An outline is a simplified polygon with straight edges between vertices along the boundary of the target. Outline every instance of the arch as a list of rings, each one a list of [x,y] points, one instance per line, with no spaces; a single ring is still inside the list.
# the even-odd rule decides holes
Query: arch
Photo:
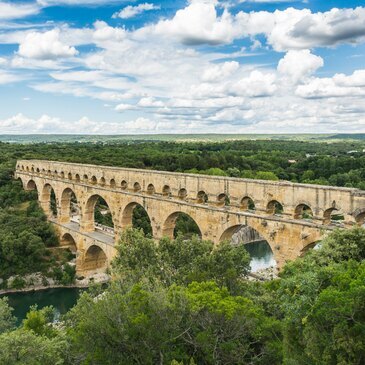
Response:
[[[54,170],[53,174],[54,175],[52,176],[57,178],[58,176],[58,171],[56,170]]]
[[[29,172],[29,166],[26,166],[26,171]]]
[[[79,222],[80,210],[77,198],[75,192],[70,188],[65,188],[62,193],[61,195],[61,199],[60,203],[62,222],[64,223],[68,223],[73,218],[74,223],[75,222]]]
[[[42,170],[42,174],[45,174],[46,172],[47,171],[43,168]]]
[[[57,200],[54,188],[48,183],[43,186],[43,187],[40,200],[45,213],[48,217],[56,218],[58,214],[57,204]]]
[[[69,233],[65,233],[61,238],[60,242],[60,246],[69,248],[71,252],[76,253],[77,249],[77,245],[75,240],[71,234]]]
[[[220,206],[226,206],[230,205],[230,200],[227,194],[223,193],[222,193],[217,196],[217,205]]]
[[[34,173],[35,171],[34,167],[32,166],[31,168],[31,172]]]
[[[121,183],[121,186],[122,190],[126,190],[128,188],[128,184],[127,181],[123,180]]]
[[[96,176],[92,176],[91,179],[91,183],[92,185],[96,185],[97,184],[97,180]]]
[[[115,179],[111,178],[113,179],[111,179],[109,184],[112,189],[115,189],[116,187],[116,183]]]
[[[308,204],[302,203],[297,205],[294,211],[294,219],[313,219],[313,212],[311,208]]]
[[[206,191],[199,191],[197,195],[197,203],[200,204],[204,204],[208,202],[208,195],[204,192]]]
[[[105,186],[106,185],[106,181],[104,177],[101,177],[99,183],[101,186]]]
[[[80,180],[80,175],[78,174],[76,174],[75,177],[76,182],[80,182],[81,178]]]
[[[178,193],[178,198],[182,200],[185,200],[187,197],[187,190],[185,188],[181,188]]]
[[[21,168],[24,172],[24,165],[22,165]]]
[[[37,190],[37,186],[34,180],[33,181],[32,179],[28,181],[26,185],[26,190],[30,191],[33,190]]]
[[[99,229],[108,233],[114,232],[115,223],[113,215],[110,209],[110,205],[104,197],[98,194],[94,194],[88,198],[82,216],[82,223],[84,226],[83,228],[87,231],[93,231]]]
[[[277,265],[273,248],[273,242],[269,241],[263,234],[251,226],[242,224],[236,224],[226,229],[221,236],[219,242],[228,241],[232,242],[234,244],[244,244],[251,258],[250,264],[252,273],[253,272]]]
[[[242,198],[240,202],[240,208],[245,211],[252,210],[250,211],[254,211],[256,208],[255,209],[255,204],[252,198],[248,196],[246,196]]]
[[[166,185],[164,185],[162,191],[162,195],[168,197],[172,196],[171,195],[171,190],[170,186]]]
[[[314,249],[318,249],[321,245],[320,246],[321,241],[320,238],[319,240],[312,242],[308,244],[304,247],[301,250],[299,256],[301,257],[305,256],[308,252]]]
[[[87,183],[88,181],[88,176],[89,175],[85,174],[83,176],[83,181]]]
[[[153,184],[149,184],[147,187],[147,192],[150,196],[151,195],[155,194],[155,188]]]
[[[141,185],[137,182],[135,182],[133,186],[133,191],[136,192],[140,192],[141,190]]]
[[[344,220],[344,218],[342,214],[340,213],[340,209],[333,207],[332,207],[325,210],[323,216],[323,224],[340,223]],[[336,214],[333,213],[336,212]]]
[[[365,222],[365,208],[361,210],[356,214],[355,219],[357,224],[361,226],[364,226]]]
[[[37,173],[40,173],[40,169],[38,167],[36,170]]]
[[[73,179],[72,173],[70,171],[68,174],[68,179],[71,180]]]
[[[183,212],[175,212],[169,215],[165,221],[163,225],[162,235],[171,239],[175,238],[178,233],[178,229],[177,224],[179,224],[179,220],[180,218],[181,225],[184,231],[184,224],[185,224],[189,227],[185,227],[192,231],[192,234],[197,234],[201,239],[202,235],[202,232],[199,226],[195,220],[189,215]],[[184,236],[188,236],[187,229],[185,231],[181,232]]]
[[[65,173],[62,171],[61,170],[60,176],[63,180],[65,177]]]
[[[52,174],[51,170],[48,170],[47,173],[48,176],[51,176]]]
[[[142,229],[145,235],[153,235],[152,229],[151,220],[147,211],[142,205],[136,202],[131,202],[125,207],[122,214],[121,223],[123,229],[125,228],[132,227],[138,229]]]
[[[107,264],[107,257],[105,253],[100,247],[96,245],[91,245],[87,250],[85,254],[83,263],[82,264],[83,270],[87,271],[98,270],[106,268]]]
[[[283,213],[283,206],[279,201],[275,200],[270,200],[272,201],[269,201],[266,208],[266,212],[271,215],[279,215]]]

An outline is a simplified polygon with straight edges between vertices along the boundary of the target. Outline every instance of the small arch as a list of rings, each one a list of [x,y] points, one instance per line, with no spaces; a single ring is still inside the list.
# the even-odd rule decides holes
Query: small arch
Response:
[[[283,213],[283,205],[279,202],[276,200],[270,200],[267,205],[266,212],[271,215],[279,215]]]
[[[58,176],[58,171],[56,170],[54,170],[53,174],[54,175],[52,176],[57,178]]]
[[[91,245],[88,249],[85,254],[84,259],[82,266],[85,271],[89,271],[98,270],[106,268],[107,264],[107,257],[105,253],[100,247],[96,245]]]
[[[137,182],[135,182],[133,186],[133,191],[136,192],[140,192],[141,190],[141,185]]]
[[[88,175],[86,174],[83,175],[83,180],[84,182],[88,182]]]
[[[171,195],[171,190],[170,186],[166,185],[164,185],[162,191],[162,195],[168,197],[172,196]]]
[[[72,235],[68,233],[65,233],[61,238],[60,242],[60,246],[69,248],[71,252],[76,253],[77,251],[77,247],[76,242]]]
[[[26,171],[29,172],[29,166],[26,166]]]
[[[75,175],[75,180],[76,182],[80,182],[81,178],[80,180],[80,175],[78,174]]]
[[[178,198],[182,200],[185,200],[187,197],[187,190],[185,188],[181,188],[178,193]]]
[[[121,223],[123,229],[125,228],[132,227],[136,229],[142,229],[145,235],[152,236],[152,227],[150,218],[146,209],[140,204],[135,202],[130,202],[124,209],[122,215]]]
[[[121,183],[121,188],[122,190],[126,190],[128,188],[128,184],[127,181],[123,180]]]
[[[340,224],[344,221],[344,217],[341,213],[339,209],[332,207],[325,210],[323,216],[323,224]]]
[[[230,200],[227,194],[223,193],[222,193],[217,196],[217,205],[220,206],[229,206],[230,204]]]
[[[73,179],[72,174],[70,171],[68,174],[68,179],[71,180]]]
[[[51,176],[52,174],[51,170],[48,170],[47,173],[48,176]]]
[[[102,186],[105,186],[106,182],[105,178],[103,177],[101,177],[100,180],[99,184]]]
[[[43,168],[42,170],[42,174],[45,174],[46,172],[47,171]]]
[[[204,204],[208,202],[208,195],[204,192],[206,191],[199,191],[197,195],[197,203],[200,204]]]
[[[153,184],[149,184],[147,188],[147,192],[150,196],[151,195],[155,194],[155,188]]]
[[[65,177],[65,173],[62,171],[61,170],[60,176],[63,180]]]
[[[298,205],[297,205],[294,212],[294,219],[313,219],[313,212],[309,205],[303,203]]]
[[[241,199],[240,206],[241,210],[248,211],[248,210],[253,211],[255,210],[255,204],[252,198],[248,196],[246,196]]]
[[[40,173],[40,169],[38,167],[36,170],[37,173]]]
[[[91,183],[92,185],[96,185],[97,184],[97,180],[96,176],[92,176],[91,179]]]
[[[24,172],[24,166],[22,164],[21,168]]]
[[[111,179],[109,184],[112,189],[115,189],[116,187],[116,183],[115,179]]]
[[[31,168],[31,172],[34,173],[35,171],[34,167],[32,166]]]
[[[184,238],[190,238],[194,235],[198,235],[201,239],[202,235],[201,230],[195,220],[189,215],[185,213],[181,212],[174,212],[168,216],[164,223],[163,228],[162,235],[172,239],[177,237],[179,233],[183,235]]]

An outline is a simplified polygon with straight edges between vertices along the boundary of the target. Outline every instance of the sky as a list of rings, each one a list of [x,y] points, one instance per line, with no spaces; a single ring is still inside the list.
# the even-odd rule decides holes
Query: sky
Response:
[[[0,134],[58,133],[67,134],[151,134],[174,133],[354,133],[365,133],[365,0],[178,0],[144,1],[110,0],[0,0]]]

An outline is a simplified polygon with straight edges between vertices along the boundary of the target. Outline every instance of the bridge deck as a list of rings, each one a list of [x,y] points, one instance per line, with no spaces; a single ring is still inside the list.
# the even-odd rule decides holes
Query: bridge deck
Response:
[[[97,241],[113,246],[114,246],[114,237],[108,234],[99,231],[89,232],[84,232],[80,231],[80,226],[78,223],[70,221],[69,223],[61,224],[54,220],[51,220],[52,223],[59,226],[66,228],[72,231],[80,234],[90,238]]]

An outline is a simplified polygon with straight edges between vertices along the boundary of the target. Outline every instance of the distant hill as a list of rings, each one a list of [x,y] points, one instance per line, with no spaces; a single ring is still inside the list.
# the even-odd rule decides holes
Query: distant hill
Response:
[[[328,138],[333,139],[349,139],[364,140],[365,138],[365,133],[357,133],[355,134],[336,134],[328,137]]]
[[[74,142],[85,143],[93,143],[132,142],[136,143],[146,141],[171,141],[183,142],[200,141],[219,142],[233,140],[295,140],[306,141],[325,140],[333,138],[333,135],[325,134],[240,134],[167,134],[145,135],[71,135],[51,134],[47,135],[43,134],[33,134],[31,135],[0,135],[0,142],[19,143],[49,143],[66,142],[70,143]]]

